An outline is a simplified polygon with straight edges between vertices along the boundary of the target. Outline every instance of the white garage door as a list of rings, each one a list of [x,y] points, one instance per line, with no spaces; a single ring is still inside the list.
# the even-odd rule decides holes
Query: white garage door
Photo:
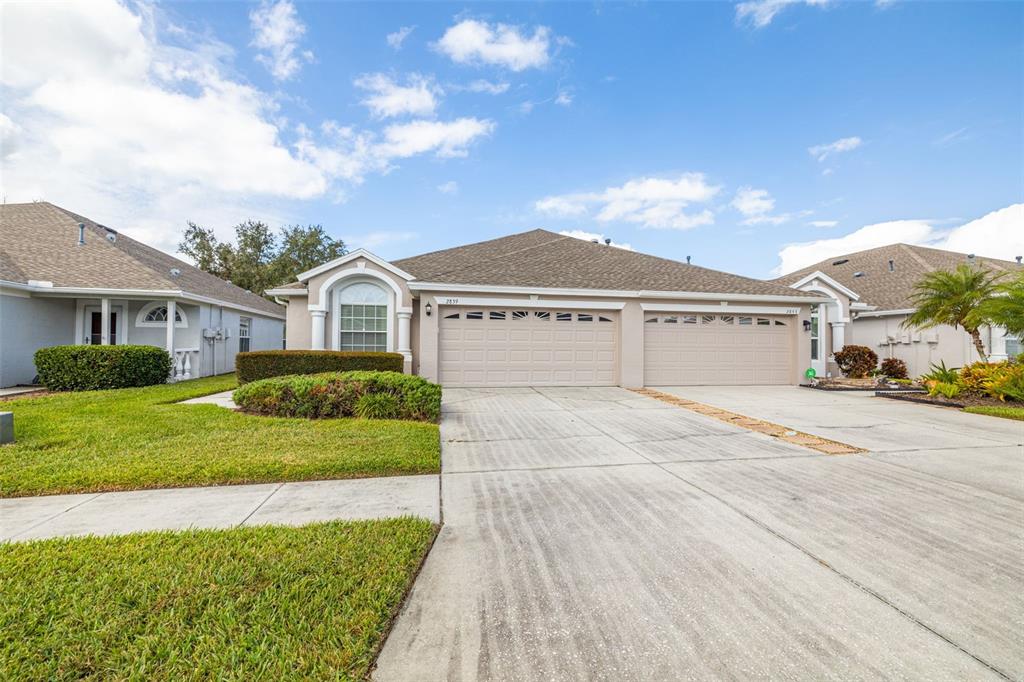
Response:
[[[617,381],[618,313],[609,311],[584,311],[451,307],[442,308],[439,333],[440,382],[449,386],[577,385],[582,386],[615,385]]]
[[[655,386],[688,385],[749,385],[788,384],[792,382],[793,342],[793,326],[797,318],[792,316],[760,316],[705,314],[655,314],[647,313],[644,325],[644,385]]]

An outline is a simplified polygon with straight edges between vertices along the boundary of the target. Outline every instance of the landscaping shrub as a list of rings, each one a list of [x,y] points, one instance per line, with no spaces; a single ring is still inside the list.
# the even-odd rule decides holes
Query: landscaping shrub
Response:
[[[908,379],[908,369],[906,364],[902,359],[896,358],[885,358],[881,364],[881,373],[885,376],[891,379]]]
[[[842,350],[834,354],[835,361],[844,375],[851,378],[864,378],[877,366],[878,360],[877,354],[867,346],[851,345],[845,345]]]
[[[79,391],[138,387],[165,383],[171,371],[172,359],[166,351],[155,346],[135,345],[64,345],[42,348],[36,351],[34,361],[41,383],[53,391]]]
[[[317,374],[327,372],[340,372],[358,370],[366,370],[403,372],[404,357],[399,353],[347,351],[270,350],[238,353],[235,359],[236,374],[240,384],[276,376]]]
[[[275,377],[254,381],[238,388],[234,394],[234,401],[245,411],[258,414],[287,417],[327,418],[356,416],[372,419],[396,419],[436,421],[440,418],[441,387],[416,376],[393,372],[351,371]]]
[[[959,377],[959,368],[947,368],[943,360],[938,364],[933,363],[930,365],[931,371],[921,376],[920,379],[922,383],[927,384],[930,382],[955,383]]]
[[[1000,374],[1003,367],[1002,363],[993,363],[977,362],[961,368],[957,382],[963,391],[975,395],[982,395],[985,391],[985,385],[990,381],[994,379]]]
[[[1024,366],[1014,363],[1000,363],[983,385],[984,389],[987,394],[1004,402],[1008,400],[1024,402]]]
[[[931,396],[942,395],[948,399],[952,399],[958,396],[962,390],[956,383],[947,383],[935,381],[930,383],[928,390],[928,394]]]

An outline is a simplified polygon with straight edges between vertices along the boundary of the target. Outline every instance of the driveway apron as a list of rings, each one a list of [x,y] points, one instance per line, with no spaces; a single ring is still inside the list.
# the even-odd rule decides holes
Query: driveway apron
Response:
[[[443,528],[378,659],[375,677],[382,680],[745,679],[1019,678],[1024,674],[1021,639],[1020,560],[1020,505],[1011,498],[859,456],[831,458],[616,388],[446,389],[441,430]]]

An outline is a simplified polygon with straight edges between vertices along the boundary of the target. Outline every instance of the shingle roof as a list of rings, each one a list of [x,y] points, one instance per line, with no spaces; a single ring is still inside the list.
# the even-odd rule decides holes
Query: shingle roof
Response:
[[[1021,265],[1011,261],[979,257],[970,260],[967,254],[900,243],[833,257],[773,280],[778,283],[791,284],[816,271],[820,271],[860,295],[860,302],[873,306],[880,310],[898,310],[912,307],[910,300],[914,285],[927,273],[936,270],[950,270],[961,264],[972,262],[997,272],[1006,272],[1021,269]],[[889,270],[889,259],[893,260],[893,271]],[[858,277],[853,276],[858,272],[863,274]]]
[[[177,290],[280,316],[284,315],[284,308],[180,260],[76,214],[46,202],[0,205],[0,279],[23,283],[30,280],[51,281],[55,287],[157,290]],[[86,225],[85,245],[78,245],[78,222]],[[177,268],[181,274],[172,277],[171,268]],[[117,235],[113,242],[106,238],[110,233]]]
[[[634,291],[661,291],[790,296],[803,294],[780,284],[743,277],[663,258],[612,247],[538,229],[496,239],[443,250],[395,261],[392,263],[424,282],[453,284]]]

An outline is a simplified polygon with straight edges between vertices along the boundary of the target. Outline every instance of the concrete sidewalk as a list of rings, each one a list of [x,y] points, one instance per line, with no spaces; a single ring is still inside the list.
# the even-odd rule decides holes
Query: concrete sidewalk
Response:
[[[196,528],[227,528],[232,526],[271,524],[294,525],[333,520],[361,520],[413,515],[439,522],[439,482],[437,474],[378,478],[150,490],[0,499],[0,541],[16,541],[63,536],[121,534],[144,531]]]

